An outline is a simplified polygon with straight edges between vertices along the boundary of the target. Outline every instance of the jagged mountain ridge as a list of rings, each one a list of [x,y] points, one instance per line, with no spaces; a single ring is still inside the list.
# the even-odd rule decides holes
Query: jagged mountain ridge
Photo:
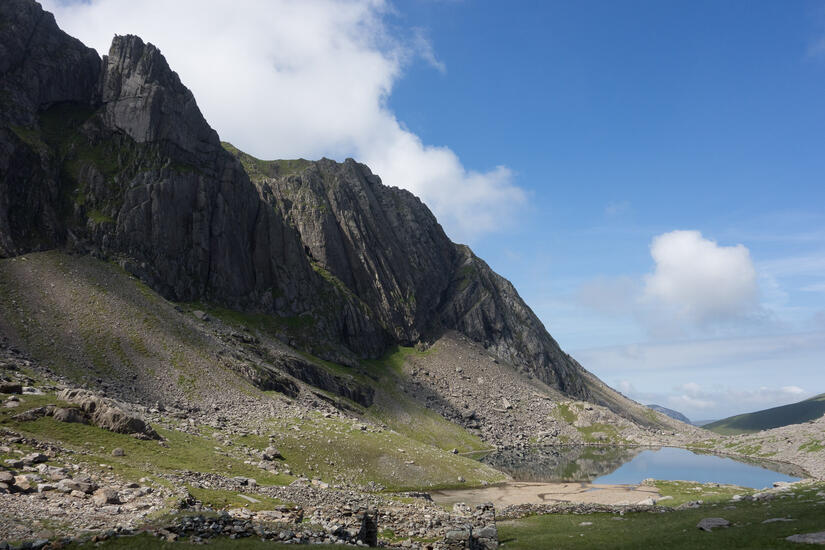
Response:
[[[0,54],[2,115],[0,133],[0,257],[59,247],[114,260],[170,300],[207,302],[312,322],[309,338],[290,342],[334,361],[355,365],[360,357],[378,357],[393,343],[410,344],[452,328],[479,342],[499,358],[571,396],[599,401],[621,411],[627,403],[563,352],[509,282],[497,275],[465,246],[452,244],[428,208],[410,193],[385,185],[365,166],[349,159],[342,164],[329,160],[301,163],[289,173],[256,174],[221,146],[217,135],[203,118],[192,95],[155,47],[134,36],[117,36],[104,58],[59,30],[52,16],[30,0],[11,0],[0,6],[4,29]]]

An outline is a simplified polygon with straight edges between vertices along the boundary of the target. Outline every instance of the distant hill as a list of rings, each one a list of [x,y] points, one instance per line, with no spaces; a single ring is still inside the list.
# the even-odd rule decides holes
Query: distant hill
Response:
[[[734,416],[704,425],[704,428],[720,434],[727,435],[746,433],[806,422],[821,417],[825,412],[825,393],[824,393],[800,402],[759,411]]]
[[[710,424],[717,421],[717,419],[705,419],[701,420],[695,420],[691,423],[695,426],[703,427],[704,426],[708,424]]]
[[[664,414],[674,419],[678,420],[687,424],[691,424],[691,421],[683,414],[679,412],[659,405],[652,404],[651,404],[645,406],[656,411]]]

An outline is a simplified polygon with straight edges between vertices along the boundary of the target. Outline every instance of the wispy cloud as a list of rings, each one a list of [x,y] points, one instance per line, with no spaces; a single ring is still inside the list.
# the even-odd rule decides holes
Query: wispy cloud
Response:
[[[727,368],[751,364],[761,366],[768,362],[775,365],[776,372],[782,372],[782,366],[790,362],[799,367],[800,357],[806,357],[810,360],[825,357],[825,331],[812,331],[811,332],[734,338],[696,339],[672,342],[652,342],[597,348],[575,350],[574,354],[583,365],[601,374],[628,372],[640,373],[647,371],[680,371],[703,368]]]

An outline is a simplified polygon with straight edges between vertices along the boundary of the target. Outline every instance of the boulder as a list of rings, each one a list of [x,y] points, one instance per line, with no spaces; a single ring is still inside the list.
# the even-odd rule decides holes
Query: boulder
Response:
[[[125,450],[119,447],[112,450],[111,455],[115,457],[121,457],[125,456]]]
[[[31,483],[27,476],[23,475],[19,475],[14,477],[14,481],[12,485],[13,490],[21,492],[27,492],[32,489]]]
[[[716,528],[726,528],[730,526],[731,522],[723,518],[714,517],[712,518],[704,518],[697,524],[697,528],[705,531],[710,532]]]
[[[63,492],[70,493],[74,491],[78,491],[85,494],[91,493],[97,489],[97,487],[94,483],[81,480],[71,479],[62,479],[57,484],[57,490]]]
[[[21,458],[25,466],[26,465],[39,464],[47,461],[48,457],[44,454],[35,452],[36,453],[31,453]]]
[[[36,420],[39,418],[53,414],[54,408],[53,404],[48,406],[40,407],[27,410],[14,416],[13,419],[19,422],[27,422]]]
[[[0,384],[0,393],[7,394],[22,394],[22,385],[18,383],[12,382],[2,381]]]
[[[89,418],[82,409],[71,407],[66,408],[55,408],[53,415],[54,419],[61,422],[89,424]]]
[[[821,531],[819,532],[810,533],[802,534],[797,534],[786,537],[785,541],[786,540],[790,542],[797,543],[810,544],[825,545],[825,531]]]
[[[283,459],[283,457],[277,448],[272,446],[268,446],[262,453],[261,458],[266,461],[272,461],[278,459]]]
[[[119,504],[120,502],[117,489],[109,487],[97,489],[93,494],[92,499],[96,506],[103,506],[109,504]]]
[[[61,412],[61,418],[67,418],[62,421],[89,423],[112,432],[128,434],[143,438],[154,439],[160,439],[159,435],[141,419],[129,414],[114,401],[95,394],[87,390],[75,389],[63,390],[57,394],[58,399],[79,405],[79,409],[63,409],[67,412]]]

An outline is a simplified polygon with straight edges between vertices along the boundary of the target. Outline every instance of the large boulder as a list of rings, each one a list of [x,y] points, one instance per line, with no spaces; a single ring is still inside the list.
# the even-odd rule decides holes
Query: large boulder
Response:
[[[128,413],[115,401],[95,394],[87,390],[75,389],[61,390],[57,395],[58,399],[79,405],[79,409],[65,408],[58,409],[54,412],[60,411],[58,419],[63,421],[89,423],[112,432],[132,435],[140,438],[161,439],[157,432],[141,419]]]
[[[54,409],[53,416],[54,419],[61,422],[89,424],[90,422],[89,418],[85,412],[81,409],[73,407],[60,407]]]

